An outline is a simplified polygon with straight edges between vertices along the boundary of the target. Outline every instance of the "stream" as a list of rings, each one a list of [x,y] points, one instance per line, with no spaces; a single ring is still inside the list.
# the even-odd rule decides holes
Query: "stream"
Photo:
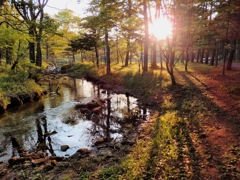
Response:
[[[15,156],[19,156],[15,146],[23,147],[24,151],[33,152],[41,146],[50,155],[63,156],[67,157],[72,155],[80,148],[94,149],[94,142],[98,139],[102,137],[116,141],[121,141],[124,139],[131,138],[132,129],[137,128],[137,124],[148,117],[149,113],[147,109],[138,107],[137,99],[123,94],[114,94],[100,88],[96,85],[83,79],[75,79],[65,76],[59,79],[43,82],[42,85],[43,89],[51,93],[43,96],[39,101],[25,104],[20,107],[16,107],[9,110],[0,116],[0,162],[6,161]],[[100,113],[86,116],[74,107],[78,104],[85,104],[91,102],[95,102],[100,100],[106,100]],[[69,148],[63,152],[60,148],[66,144]],[[57,87],[61,87],[57,94],[55,91]]]

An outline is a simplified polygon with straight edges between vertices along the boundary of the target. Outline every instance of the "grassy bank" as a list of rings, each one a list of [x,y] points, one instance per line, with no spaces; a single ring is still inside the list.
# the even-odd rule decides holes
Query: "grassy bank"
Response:
[[[0,106],[4,109],[8,108],[7,107],[11,102],[11,98],[18,98],[19,93],[20,94],[25,94],[31,96],[35,93],[40,94],[41,94],[41,87],[37,84],[35,82],[36,79],[40,77],[40,74],[35,73],[39,70],[39,69],[29,63],[19,63],[16,68],[12,70],[10,65],[5,64],[1,66],[0,67]]]
[[[72,179],[83,180],[128,180],[175,179],[240,179],[240,155],[239,142],[238,138],[240,117],[237,113],[237,109],[227,106],[231,104],[236,107],[239,107],[239,96],[237,96],[240,83],[236,82],[232,83],[231,89],[225,87],[237,74],[233,71],[231,76],[221,76],[221,69],[202,64],[193,63],[189,63],[189,72],[184,72],[184,64],[177,64],[174,70],[177,83],[177,86],[171,86],[170,78],[166,71],[152,70],[143,75],[139,73],[138,64],[132,64],[127,67],[123,67],[120,65],[112,65],[112,71],[111,75],[105,75],[105,67],[101,66],[98,70],[93,64],[83,63],[65,66],[62,70],[76,77],[85,77],[109,88],[113,93],[118,87],[123,87],[125,91],[138,98],[140,103],[148,107],[151,112],[151,116],[149,120],[142,124],[135,144],[128,149],[121,147],[114,149],[119,156],[110,157],[104,156],[95,157],[91,156],[74,160],[70,160],[58,165],[51,170],[47,171],[42,170],[35,172],[32,170],[24,172],[24,177],[37,177],[34,179],[61,179],[68,180]]]
[[[213,132],[210,121],[209,127],[206,125],[211,119],[220,118],[219,113],[222,117],[229,116],[219,105],[212,101],[213,97],[209,97],[206,86],[204,77],[214,68],[207,65],[190,63],[189,66],[189,72],[184,72],[184,64],[177,64],[175,71],[175,76],[178,84],[174,87],[171,86],[170,80],[166,71],[155,70],[151,70],[144,75],[138,74],[138,66],[133,64],[128,67],[122,67],[114,64],[113,69],[111,76],[107,76],[103,75],[104,70],[97,71],[93,67],[89,69],[93,70],[87,76],[94,74],[93,79],[117,86],[122,86],[129,91],[133,95],[138,97],[143,104],[147,105],[153,110],[154,114],[148,122],[144,124],[142,133],[139,136],[137,142],[132,148],[131,152],[125,157],[121,158],[120,162],[105,164],[92,171],[79,167],[83,170],[79,179],[111,179],[142,180],[157,179],[200,179],[213,178],[217,179],[236,178],[240,177],[239,169],[227,159],[223,152],[219,151],[215,152],[215,150],[208,141],[208,137],[207,133]],[[231,148],[224,149],[231,154]],[[233,158],[236,159],[240,158],[239,154]],[[231,146],[235,147],[236,143]]]

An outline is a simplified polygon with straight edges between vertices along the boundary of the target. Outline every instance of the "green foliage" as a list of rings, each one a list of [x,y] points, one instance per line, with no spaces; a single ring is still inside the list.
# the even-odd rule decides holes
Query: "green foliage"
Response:
[[[94,65],[95,64],[89,63],[75,63],[72,65],[67,65],[63,66],[61,70],[67,70],[77,76],[86,76],[91,78],[95,78],[99,77],[97,69]]]
[[[168,78],[164,75],[159,75],[156,73],[152,72],[146,73],[142,75],[138,73],[134,74],[131,72],[130,72],[123,76],[123,86],[130,90],[135,94],[141,96],[144,101],[145,98],[145,101],[150,101],[145,103],[151,104],[151,99],[148,98],[154,98],[154,96],[155,96],[163,90],[162,88],[168,84],[165,83],[167,79]]]
[[[61,73],[67,73],[71,67],[73,65],[71,64],[65,64],[61,66]]]
[[[96,45],[97,43],[96,38],[94,34],[83,34],[83,37],[73,38],[75,39],[70,40],[70,43],[68,44],[71,48],[69,49],[73,52],[77,52],[79,50],[84,50],[89,51],[93,49]]]
[[[37,84],[35,82],[33,79],[29,79],[29,75],[32,74],[32,77],[39,78],[40,75],[36,72],[40,70],[39,67],[36,67],[30,63],[26,63],[22,62],[17,65],[17,66],[15,70],[11,70],[10,68],[12,67],[8,66],[4,66],[8,68],[2,69],[2,71],[3,71],[0,77],[0,103],[6,110],[7,105],[10,103],[9,96],[10,95],[16,95],[20,93],[32,94],[33,93],[40,92],[42,91],[41,87]]]
[[[122,171],[121,166],[117,165],[114,166],[112,166],[102,170],[97,176],[97,179],[102,180],[115,180],[120,178],[118,178],[119,174],[121,174]]]

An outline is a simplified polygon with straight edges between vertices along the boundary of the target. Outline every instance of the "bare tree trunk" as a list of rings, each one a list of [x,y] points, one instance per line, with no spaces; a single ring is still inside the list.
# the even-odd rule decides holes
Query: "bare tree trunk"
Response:
[[[226,61],[228,54],[228,50],[229,52],[228,47],[228,42],[229,44],[228,36],[229,31],[230,17],[230,13],[228,9],[227,18],[227,27],[225,37],[225,46],[224,57],[223,62],[222,75],[225,75],[225,71]],[[228,1],[228,5],[230,8],[231,1],[230,0]]]
[[[119,48],[118,35],[117,38],[117,63],[119,63]]]
[[[2,65],[3,53],[3,51],[0,47],[0,65]]]
[[[189,50],[187,48],[186,52],[185,56],[186,55],[185,59],[186,58],[185,69],[186,73],[188,71],[187,67],[188,69],[189,56],[189,51],[188,53]]]
[[[46,43],[46,60],[48,63],[49,59],[49,45],[47,41]]]
[[[108,39],[108,33],[106,29],[105,36],[106,50],[106,57],[107,71],[106,70],[107,74],[108,75],[109,75],[111,71],[110,70],[110,49]]]
[[[31,63],[35,63],[35,43],[31,41],[29,41],[29,58]],[[29,31],[30,38],[31,36],[33,40],[34,39],[34,35],[35,35],[33,28],[30,28]]]
[[[216,47],[215,47],[212,52],[211,60],[210,61],[210,65],[213,66],[214,64],[216,52]]]
[[[235,46],[236,48],[237,41],[235,38],[233,41],[233,46],[230,52],[228,60],[226,69],[229,70],[231,70],[233,60],[236,49]]]
[[[153,44],[152,59],[151,69],[152,68],[154,68],[152,69],[157,68],[157,39],[155,38],[154,37]]]
[[[42,54],[41,49],[40,38],[41,37],[37,36],[37,48],[36,61],[36,65],[40,67],[42,66]]]
[[[209,50],[207,50],[205,58],[205,64],[208,64],[209,52]]]
[[[196,62],[199,62],[199,58],[201,53],[201,50],[199,48],[197,54]]]
[[[200,59],[200,63],[203,63],[204,53],[204,49],[202,49]]]
[[[97,68],[99,68],[99,55],[97,46],[95,46],[95,52],[96,60]]]
[[[191,62],[194,62],[195,55],[194,51],[192,51],[191,56]]]
[[[125,65],[127,68],[129,61],[129,54],[130,50],[129,52],[130,46],[130,37],[128,37],[127,42],[127,47],[125,61]]]
[[[73,62],[77,61],[76,60],[75,57],[75,53],[73,51],[72,54]]]
[[[143,66],[144,64],[143,69],[143,73],[148,71],[148,53],[149,41],[149,37],[148,22],[147,6],[147,4],[146,0],[144,0],[143,3],[144,13],[145,31],[144,47],[144,59],[143,59],[144,61]]]

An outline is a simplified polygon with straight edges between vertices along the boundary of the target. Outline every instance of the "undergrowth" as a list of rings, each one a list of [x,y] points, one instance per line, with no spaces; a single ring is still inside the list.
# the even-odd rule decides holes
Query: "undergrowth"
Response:
[[[86,75],[91,78],[100,80],[106,83],[111,83],[123,86],[135,95],[136,95],[143,101],[153,102],[155,106],[159,107],[158,110],[149,122],[145,123],[142,127],[143,130],[139,136],[136,143],[132,148],[128,155],[114,164],[101,164],[91,169],[94,163],[85,162],[79,166],[80,174],[77,179],[102,180],[108,179],[111,180],[140,180],[163,179],[197,179],[201,178],[202,169],[201,164],[209,162],[201,162],[201,158],[196,148],[201,142],[202,137],[204,140],[203,128],[201,122],[201,118],[219,113],[221,109],[208,99],[192,80],[184,73],[182,73],[184,65],[177,65],[178,69],[177,75],[186,83],[172,87],[170,83],[169,77],[165,71],[150,71],[142,75],[138,73],[138,66],[133,64],[128,67],[120,67],[114,66],[111,76],[104,75],[104,69],[98,69],[92,64],[87,64],[77,63],[72,65],[66,65],[64,68],[74,73],[75,76],[79,76]],[[20,82],[24,82],[24,71],[20,78],[14,77],[10,78],[13,83],[15,78]],[[234,146],[231,150],[239,155],[239,149]],[[196,70],[200,70],[204,65],[200,65]],[[204,73],[208,72],[210,68],[205,68]],[[191,63],[188,71],[192,71]],[[8,86],[3,86],[3,92]],[[65,179],[72,178],[66,175]],[[236,159],[232,158],[231,161],[235,162]],[[162,98],[159,99],[159,93]]]
[[[25,62],[20,62],[16,67],[16,68],[12,70],[10,65],[2,65],[1,69],[0,82],[0,104],[5,110],[9,103],[11,103],[9,97],[11,95],[23,93],[30,94],[38,92],[38,93],[42,91],[41,87],[37,84],[35,82],[40,76],[39,72],[40,68],[39,67],[35,67],[33,64]]]

